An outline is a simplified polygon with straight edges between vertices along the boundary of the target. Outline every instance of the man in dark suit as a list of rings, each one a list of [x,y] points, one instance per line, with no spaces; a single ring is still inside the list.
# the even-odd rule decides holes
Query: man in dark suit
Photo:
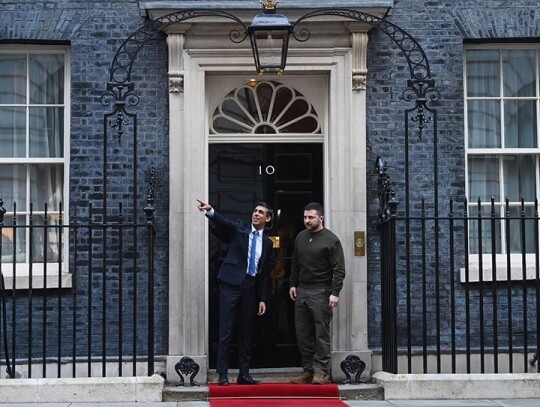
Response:
[[[255,314],[262,315],[266,312],[266,298],[268,293],[269,279],[269,262],[272,246],[272,240],[263,233],[266,224],[272,220],[273,210],[264,201],[256,204],[251,217],[251,224],[243,222],[230,220],[222,215],[204,201],[198,200],[198,210],[204,212],[215,227],[215,231],[218,237],[229,244],[228,251],[218,274],[220,294],[219,327],[219,335],[217,361],[218,385],[229,385],[227,374],[229,361],[228,353],[236,320],[239,319],[239,374],[237,380],[237,384],[257,384],[261,382],[252,378],[249,373],[249,367],[251,355],[251,341]]]

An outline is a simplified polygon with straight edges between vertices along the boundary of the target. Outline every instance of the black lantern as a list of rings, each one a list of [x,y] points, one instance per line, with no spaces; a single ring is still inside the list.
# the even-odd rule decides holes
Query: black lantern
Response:
[[[263,13],[255,16],[251,24],[248,28],[248,34],[250,37],[255,63],[255,67],[261,76],[264,72],[281,74],[285,68],[289,41],[289,37],[294,28],[285,15],[276,14],[276,4],[271,0],[265,0],[263,3]]]

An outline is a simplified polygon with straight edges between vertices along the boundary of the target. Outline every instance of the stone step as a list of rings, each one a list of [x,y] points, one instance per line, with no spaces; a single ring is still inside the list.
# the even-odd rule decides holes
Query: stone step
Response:
[[[173,402],[196,401],[206,401],[208,398],[208,386],[202,385],[199,387],[177,387],[173,385],[166,385],[163,391],[163,397],[162,401],[167,402]]]
[[[384,400],[384,389],[381,385],[367,383],[369,384],[338,384],[340,397],[345,400]],[[179,387],[169,384],[164,388],[163,397],[163,401],[177,402],[186,401],[203,401],[208,399],[208,385],[203,385],[196,387],[189,387],[189,380],[186,380],[186,387]],[[252,369],[250,373],[255,379],[260,380],[265,383],[277,383],[290,382],[290,378],[300,373],[298,369],[280,369],[262,370]],[[217,383],[217,374],[214,372],[208,372],[208,381],[211,383]],[[231,370],[229,373],[229,380],[233,383],[236,381],[237,371]]]

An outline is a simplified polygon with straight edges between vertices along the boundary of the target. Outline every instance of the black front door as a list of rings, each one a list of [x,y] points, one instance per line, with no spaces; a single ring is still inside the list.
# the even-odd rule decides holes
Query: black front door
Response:
[[[300,366],[300,359],[296,345],[293,304],[288,295],[289,287],[290,262],[297,233],[303,229],[303,207],[310,201],[323,202],[323,163],[322,144],[313,143],[281,144],[245,144],[211,144],[209,154],[209,200],[221,213],[233,219],[239,219],[249,222],[254,204],[258,201],[266,201],[274,210],[274,219],[267,234],[274,240],[270,293],[265,316],[257,317],[253,339],[252,368]],[[209,333],[210,367],[215,369],[218,334],[219,296],[217,273],[227,249],[226,245],[210,233],[209,252]],[[230,357],[230,368],[238,368],[237,339],[234,338]]]

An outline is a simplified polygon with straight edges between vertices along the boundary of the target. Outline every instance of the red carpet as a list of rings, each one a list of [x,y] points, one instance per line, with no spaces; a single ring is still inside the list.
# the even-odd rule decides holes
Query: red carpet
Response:
[[[264,383],[257,385],[240,385],[232,384],[229,386],[219,386],[216,384],[209,384],[209,399],[211,407],[264,407],[268,406],[275,407],[342,407],[347,405],[339,399],[338,385],[329,383],[322,385],[315,385],[309,384],[301,385],[297,385],[289,383]]]

